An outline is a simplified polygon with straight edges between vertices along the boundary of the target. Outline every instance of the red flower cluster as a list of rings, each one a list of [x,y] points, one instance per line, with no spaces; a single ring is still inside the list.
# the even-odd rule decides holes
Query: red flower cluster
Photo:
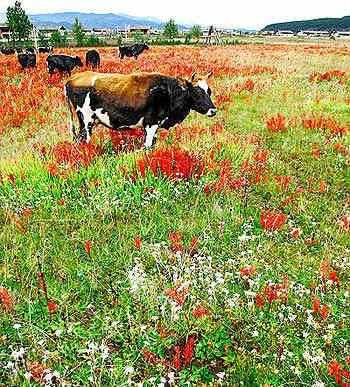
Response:
[[[266,302],[270,305],[274,302],[273,301],[279,300],[283,302],[288,302],[288,294],[289,282],[286,276],[282,284],[267,284],[261,293],[256,294],[255,302],[256,306],[261,309],[264,307]]]
[[[244,187],[248,185],[248,181],[244,177],[234,178],[233,175],[232,165],[230,160],[223,160],[220,164],[220,174],[218,179],[216,182],[206,185],[204,189],[205,193],[210,194],[208,193],[214,192],[219,193],[224,191],[237,190]]]
[[[170,289],[167,289],[165,292],[166,295],[178,304],[178,306],[183,306],[185,302],[189,292],[189,289],[180,285],[179,285],[174,288]]]
[[[114,130],[110,130],[110,136],[112,144],[114,150],[118,153],[122,151],[132,151],[136,149],[140,149],[144,143],[144,130],[140,128],[134,128],[136,129]]]
[[[2,287],[0,287],[0,304],[6,312],[10,312],[12,311],[14,307],[14,303],[12,297],[10,293],[6,288]]]
[[[312,305],[312,309],[313,313],[318,314],[320,315],[323,320],[326,320],[329,314],[329,309],[327,305],[321,305],[320,301],[318,298],[314,298],[313,301]]]
[[[251,277],[255,275],[256,271],[256,266],[254,265],[250,265],[246,267],[240,269],[240,275],[243,277]]]
[[[302,122],[303,127],[307,129],[328,131],[332,136],[338,136],[340,137],[344,135],[348,132],[349,128],[340,124],[332,118],[328,118],[320,116],[319,117],[315,117],[307,118],[303,119]]]
[[[58,144],[53,147],[52,152],[53,157],[55,161],[58,165],[66,165],[71,168],[77,168],[81,166],[88,166],[93,160],[96,157],[102,153],[101,147],[90,143],[88,144],[80,144],[78,145],[67,142],[63,142]]]
[[[186,367],[190,366],[192,362],[197,342],[197,335],[190,335],[184,345],[175,345],[172,350],[172,358],[169,360],[162,359],[157,355],[150,351],[145,349],[143,351],[143,355],[146,361],[151,364],[155,365],[160,364],[168,368],[174,368],[179,371]]]
[[[260,224],[263,229],[269,231],[275,231],[279,230],[285,225],[288,218],[285,214],[267,210],[266,210],[261,213],[260,220]]]
[[[343,366],[335,360],[333,360],[328,366],[328,372],[329,376],[333,377],[335,381],[339,386],[344,387],[349,387],[350,385],[350,371],[343,368]],[[350,364],[349,358],[347,361],[349,366]],[[343,380],[346,379],[345,381]]]
[[[171,179],[180,180],[188,180],[192,178],[198,179],[203,175],[204,169],[204,164],[200,158],[190,152],[176,148],[171,148],[167,149],[158,149],[147,155],[137,163],[138,169],[142,177],[146,176],[147,170],[155,176],[163,175]]]
[[[203,305],[199,305],[195,307],[192,312],[192,316],[197,319],[205,317],[210,316],[210,314],[209,310],[202,306]]]
[[[254,90],[255,86],[255,84],[253,80],[249,79],[247,80],[241,84],[237,85],[237,88],[238,92],[249,91],[247,92],[252,92]]]
[[[286,117],[279,113],[278,115],[267,120],[266,125],[269,131],[274,132],[283,132],[287,130],[286,125]]]
[[[318,82],[327,81],[338,80],[340,84],[341,83],[344,83],[346,79],[346,73],[342,71],[338,70],[331,70],[324,73],[314,72],[316,73],[311,74],[310,79],[309,77],[310,82]]]

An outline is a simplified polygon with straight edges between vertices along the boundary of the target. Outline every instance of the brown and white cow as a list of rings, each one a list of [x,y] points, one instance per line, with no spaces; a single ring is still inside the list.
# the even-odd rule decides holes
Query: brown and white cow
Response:
[[[208,85],[208,80],[213,73],[202,76],[192,75],[190,80],[171,77],[157,73],[139,73],[126,75],[116,74],[103,74],[90,71],[76,74],[69,78],[65,86],[65,92],[71,113],[71,128],[74,139],[79,142],[89,142],[95,125],[101,124],[112,129],[119,130],[138,127],[145,128],[145,148],[153,147],[158,128],[169,129],[173,126],[183,121],[192,110],[210,117],[215,116],[217,110],[211,99],[211,91]],[[78,118],[80,130],[77,134],[73,122],[75,114]]]

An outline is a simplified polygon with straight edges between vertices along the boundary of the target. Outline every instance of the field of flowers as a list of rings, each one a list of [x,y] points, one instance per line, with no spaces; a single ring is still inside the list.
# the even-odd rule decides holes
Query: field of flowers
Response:
[[[119,61],[112,49],[101,50],[103,72],[157,71],[186,78],[194,71],[201,73],[214,72],[211,88],[219,112],[214,120],[193,113],[181,126],[161,133],[155,150],[144,152],[141,131],[118,134],[99,127],[89,145],[74,146],[67,130],[68,113],[62,90],[64,78],[47,76],[45,56],[41,56],[37,70],[22,72],[15,58],[0,56],[0,386],[38,385],[161,386],[350,386],[350,45],[247,45],[227,47],[155,47],[137,60]],[[66,51],[83,57],[84,50]]]

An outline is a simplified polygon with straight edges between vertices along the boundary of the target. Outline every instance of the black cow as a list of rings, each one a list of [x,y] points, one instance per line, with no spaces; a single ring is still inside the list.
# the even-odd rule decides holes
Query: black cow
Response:
[[[18,60],[23,70],[27,68],[35,68],[36,66],[36,54],[30,53],[24,53],[22,54],[18,54]]]
[[[95,125],[100,124],[115,130],[140,127],[145,129],[145,147],[149,148],[153,146],[158,128],[168,129],[184,120],[192,110],[211,117],[216,115],[217,110],[211,99],[211,91],[207,83],[212,73],[202,77],[193,74],[190,80],[175,78],[156,73],[144,73],[123,75],[119,74],[103,74],[90,71],[73,75],[66,83],[65,91],[71,114],[71,129],[74,139],[80,142],[89,142]],[[76,133],[73,121],[75,114],[79,120],[80,132]]]
[[[16,53],[15,49],[11,48],[2,47],[1,49],[1,53],[5,55],[12,55]]]
[[[98,68],[100,66],[101,60],[98,51],[94,50],[89,50],[86,54],[86,65],[87,67],[91,67],[94,69]]]
[[[119,47],[119,56],[122,60],[125,56],[128,57],[133,57],[138,60],[138,56],[142,54],[143,52],[144,51],[149,49],[149,46],[146,44],[135,44],[133,45],[127,46],[123,46]]]
[[[53,52],[53,48],[52,46],[49,46],[45,47],[39,47],[38,50],[39,54],[43,53],[47,53],[49,54]]]
[[[83,64],[79,56],[73,57],[65,55],[51,55],[47,57],[47,61],[49,74],[53,74],[56,70],[61,73],[68,73],[70,76],[72,71],[75,67],[83,67]]]
[[[30,53],[34,54],[36,51],[37,50],[33,47],[27,47],[26,49],[26,53]]]

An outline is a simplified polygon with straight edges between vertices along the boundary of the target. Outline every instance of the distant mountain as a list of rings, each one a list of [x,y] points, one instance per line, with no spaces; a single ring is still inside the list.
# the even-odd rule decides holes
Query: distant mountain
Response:
[[[103,14],[90,13],[70,12],[65,12],[61,13],[53,13],[30,15],[31,21],[36,25],[40,27],[54,27],[63,25],[67,28],[71,28],[74,22],[77,17],[84,27],[89,28],[108,28],[125,27],[125,25],[143,25],[158,28],[162,26],[163,22],[157,19],[149,17],[137,17],[121,14],[115,14],[111,13]]]
[[[335,30],[340,31],[350,30],[350,15],[342,18],[325,18],[309,20],[299,21],[295,21],[280,23],[271,24],[265,27],[262,31],[267,31],[290,30],[296,32],[303,30],[310,30],[331,31]]]

